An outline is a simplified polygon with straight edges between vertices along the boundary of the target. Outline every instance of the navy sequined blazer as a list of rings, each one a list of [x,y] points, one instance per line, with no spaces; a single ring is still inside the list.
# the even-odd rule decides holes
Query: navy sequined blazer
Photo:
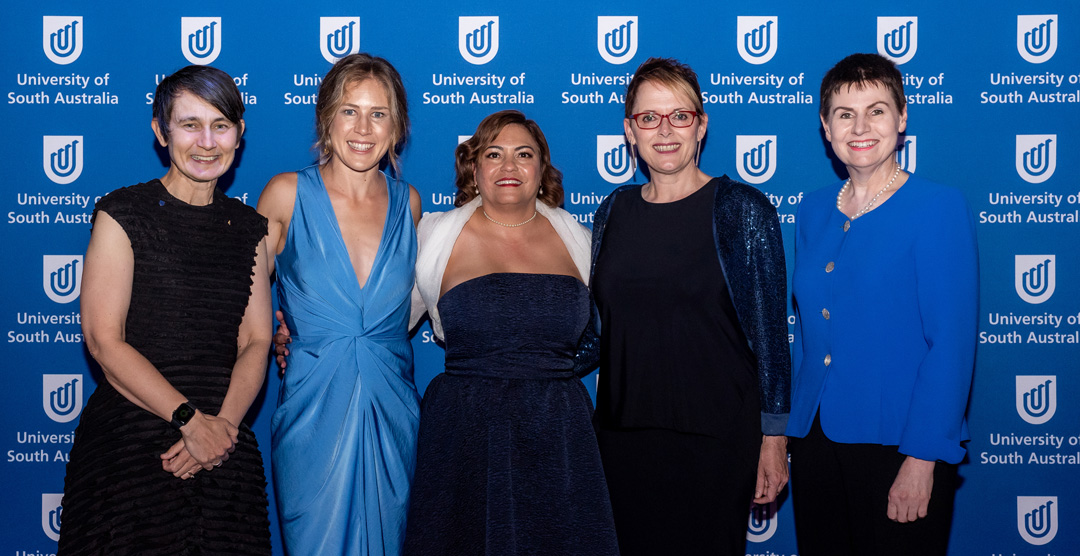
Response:
[[[755,188],[732,180],[725,175],[711,180],[705,187],[715,187],[715,202],[713,212],[713,234],[718,257],[744,334],[755,357],[758,371],[763,434],[782,435],[785,431],[790,405],[791,362],[787,325],[787,299],[785,255],[776,210],[764,195]],[[590,280],[595,273],[595,266],[613,200],[617,195],[639,185],[628,185],[616,189],[601,203],[594,215]]]

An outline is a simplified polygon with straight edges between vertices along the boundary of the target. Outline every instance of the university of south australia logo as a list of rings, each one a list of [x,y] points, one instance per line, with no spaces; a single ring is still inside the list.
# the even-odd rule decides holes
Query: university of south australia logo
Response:
[[[1047,135],[1016,135],[1015,167],[1021,178],[1030,183],[1037,184],[1047,181],[1054,173],[1056,166],[1056,155],[1057,137],[1055,133]]]
[[[64,304],[72,302],[79,297],[81,289],[81,276],[83,264],[83,255],[43,255],[43,288],[48,298],[57,303]]]
[[[46,57],[55,64],[66,65],[74,62],[80,57],[83,47],[83,16],[43,16],[43,47]]]
[[[748,63],[758,65],[766,63],[771,60],[777,51],[778,35],[778,16],[737,16],[737,50],[742,59]]]
[[[41,522],[43,531],[52,541],[58,541],[60,532],[62,508],[61,501],[62,503],[63,493],[42,493],[42,500]]]
[[[43,407],[45,412],[50,419],[58,423],[67,423],[76,419],[79,415],[83,406],[83,384],[84,380],[82,374],[44,374],[43,379]]]
[[[55,183],[63,185],[74,182],[81,174],[83,166],[83,136],[51,136],[45,135],[43,139],[43,168],[48,178]]]
[[[775,501],[763,505],[753,504],[751,507],[746,538],[749,542],[760,543],[771,539],[778,529],[777,502]]]
[[[878,53],[892,60],[899,65],[910,61],[915,55],[918,45],[918,17],[877,17],[877,43]]]
[[[596,141],[597,146],[596,157],[596,163],[597,171],[604,180],[612,184],[622,184],[630,180],[634,175],[634,164],[632,160],[633,154],[627,144],[623,135],[598,135]]]
[[[1017,375],[1015,381],[1015,401],[1018,414],[1026,422],[1033,425],[1039,425],[1047,422],[1055,415],[1057,402],[1057,384],[1056,375],[1026,376]]]
[[[459,51],[462,57],[471,64],[480,65],[490,62],[498,54],[499,44],[499,16],[459,16]]]
[[[623,64],[632,60],[637,51],[638,41],[638,16],[597,16],[597,46],[599,53],[604,60],[611,64]]]
[[[345,56],[359,52],[360,44],[360,17],[320,17],[320,50],[325,60],[332,64]]]
[[[741,178],[747,183],[755,185],[767,182],[774,174],[777,163],[777,135],[737,135],[735,151],[736,159],[736,168]]]
[[[917,145],[916,136],[912,135],[907,135],[902,138],[896,157],[896,160],[901,169],[909,173],[913,173],[916,171],[917,153]]]
[[[1056,52],[1058,41],[1058,15],[1017,15],[1017,48],[1020,55],[1027,62],[1037,64],[1050,60]]]
[[[1017,525],[1020,536],[1029,544],[1038,546],[1047,544],[1055,537],[1058,530],[1058,496],[1017,496]]]
[[[198,65],[207,65],[215,61],[221,52],[222,30],[221,17],[181,17],[181,32],[182,52],[184,56],[190,63]]]
[[[1015,255],[1015,289],[1020,298],[1031,304],[1040,304],[1048,300],[1054,293],[1056,282],[1056,255]]]

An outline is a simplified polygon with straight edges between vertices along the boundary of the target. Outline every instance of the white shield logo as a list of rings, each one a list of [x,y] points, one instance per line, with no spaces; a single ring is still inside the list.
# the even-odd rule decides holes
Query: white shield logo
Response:
[[[1036,64],[1045,62],[1051,59],[1056,52],[1058,40],[1058,15],[1017,15],[1017,49],[1022,58],[1027,62]]]
[[[47,536],[54,541],[58,541],[60,531],[63,493],[42,493],[42,510],[41,517],[42,529]]]
[[[897,153],[896,159],[902,170],[913,174],[916,170],[917,141],[915,135],[905,135],[900,145],[900,149]]]
[[[1056,282],[1056,255],[1015,255],[1015,289],[1020,298],[1031,304],[1039,304],[1048,300],[1054,293]]]
[[[1036,184],[1044,182],[1052,176],[1056,168],[1056,134],[1047,135],[1016,135],[1016,152],[1015,167],[1021,178],[1030,183]]]
[[[598,135],[596,139],[597,148],[596,155],[596,168],[601,177],[610,184],[621,184],[630,180],[634,175],[632,155],[623,135]]]
[[[72,302],[79,297],[81,289],[81,277],[83,262],[83,255],[43,255],[43,288],[48,298],[54,302],[63,304]]]
[[[359,52],[360,42],[360,17],[321,17],[319,38],[320,42],[320,50],[325,60],[332,64],[348,55]]]
[[[79,374],[44,374],[43,379],[43,406],[46,414],[54,421],[60,423],[66,423],[75,420],[79,415],[83,406],[83,376]]]
[[[499,16],[459,16],[459,51],[461,55],[467,62],[477,65],[485,64],[490,61],[496,56],[499,46]]]
[[[81,54],[83,46],[83,16],[43,16],[43,46],[44,52],[48,59],[54,63],[62,65],[67,65],[77,60]]]
[[[777,135],[737,135],[736,140],[736,167],[739,174],[745,182],[756,185],[766,182],[773,176],[777,163]]]
[[[472,137],[472,135],[458,135],[457,138],[457,144],[459,145],[463,143]]]
[[[1028,376],[1016,376],[1016,409],[1021,418],[1029,424],[1038,425],[1045,423],[1053,417],[1056,411],[1056,375],[1049,375],[1041,376],[1032,375]]]
[[[893,60],[897,65],[903,64],[911,60],[917,51],[918,41],[918,17],[877,17],[877,43],[878,53]]]
[[[1049,543],[1055,536],[1058,529],[1058,498],[1054,496],[1017,496],[1017,524],[1020,535],[1027,543],[1038,546]]]
[[[185,58],[194,65],[209,65],[217,58],[221,51],[222,34],[220,17],[181,17],[181,32],[182,52]]]
[[[43,163],[44,171],[51,181],[58,184],[67,184],[75,181],[81,174],[83,166],[83,136],[47,136],[43,137]]]
[[[757,65],[763,64],[771,60],[776,53],[778,36],[778,16],[737,16],[737,51],[746,62]]]
[[[777,502],[774,501],[764,505],[753,504],[751,508],[747,533],[746,537],[748,541],[756,543],[764,542],[770,539],[776,532],[778,528],[777,506]]]
[[[638,43],[638,16],[597,16],[597,48],[602,58],[610,64],[623,64],[630,61],[636,55]]]

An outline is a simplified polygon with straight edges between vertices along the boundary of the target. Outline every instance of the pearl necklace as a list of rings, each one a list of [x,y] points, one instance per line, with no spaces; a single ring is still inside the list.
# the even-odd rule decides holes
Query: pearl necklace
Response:
[[[866,206],[850,217],[850,220],[855,220],[871,210],[880,196],[890,189],[895,180],[898,176],[901,167],[897,164],[894,173],[890,180],[870,201]],[[837,196],[836,205],[838,209],[842,212],[843,198],[844,195],[850,187],[851,181],[850,177],[842,187]]]
[[[498,221],[489,216],[483,208],[482,211],[483,215],[490,221],[498,225],[509,228],[518,227],[527,224],[536,218],[538,213],[534,208],[534,214],[526,220],[522,222],[515,224],[509,224]]]

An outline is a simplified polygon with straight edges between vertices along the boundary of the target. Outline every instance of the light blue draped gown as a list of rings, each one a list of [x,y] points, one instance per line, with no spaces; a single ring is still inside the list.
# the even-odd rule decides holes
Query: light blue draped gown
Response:
[[[389,203],[382,238],[367,283],[360,287],[317,165],[298,172],[297,196],[284,250],[276,258],[279,302],[293,339],[275,413],[271,421],[273,481],[285,543],[289,555],[396,555],[401,552],[411,482],[414,470],[420,400],[413,380],[413,356],[407,330],[417,244],[409,203],[409,187],[388,179]]]

